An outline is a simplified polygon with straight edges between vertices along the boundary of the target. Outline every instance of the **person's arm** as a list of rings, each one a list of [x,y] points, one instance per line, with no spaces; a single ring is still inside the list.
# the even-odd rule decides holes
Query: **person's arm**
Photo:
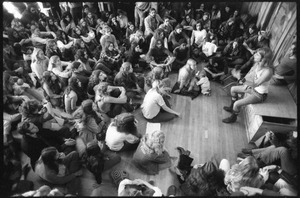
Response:
[[[55,40],[57,38],[56,34],[54,32],[50,31],[48,32],[41,32],[39,33],[43,36],[47,36],[52,35],[54,38]]]
[[[162,109],[170,113],[174,114],[178,116],[180,116],[180,113],[177,112],[168,107],[166,104],[165,104],[160,107],[164,108]]]
[[[265,82],[269,81],[271,78],[273,74],[271,69],[267,68],[269,69],[265,69],[261,76],[257,79],[254,79],[254,87],[256,87],[260,85]]]
[[[58,70],[57,68],[53,68],[52,71],[53,73],[60,77],[65,78],[69,78],[70,77],[72,73],[71,72],[67,72],[63,71],[63,72]]]
[[[37,42],[43,44],[45,44],[46,45],[49,39],[45,39],[40,37],[34,36],[35,37],[31,37],[31,41],[33,42]]]

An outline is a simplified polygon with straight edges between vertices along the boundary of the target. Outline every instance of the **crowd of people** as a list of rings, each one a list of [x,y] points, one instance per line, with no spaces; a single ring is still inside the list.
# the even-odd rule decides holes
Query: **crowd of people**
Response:
[[[231,87],[231,104],[223,108],[232,115],[222,120],[226,124],[235,122],[242,106],[249,104],[264,102],[268,95],[268,85],[286,85],[296,80],[296,42],[292,43],[289,53],[275,69],[272,63],[273,51],[270,47],[270,32],[256,27],[254,22],[247,25],[243,20],[239,10],[228,4],[222,7],[218,3],[209,7],[202,3],[198,9],[190,2],[183,3],[184,8],[176,9],[178,2],[162,2],[155,4],[148,2],[135,2],[134,17],[131,22],[124,10],[101,11],[91,2],[59,2],[60,10],[46,14],[40,11],[38,6],[33,2],[27,4],[21,18],[13,18],[3,30],[3,65],[4,173],[2,189],[9,189],[16,196],[47,196],[76,195],[76,185],[72,182],[82,176],[83,166],[93,173],[98,184],[102,182],[101,173],[119,163],[121,158],[118,152],[134,152],[132,163],[145,174],[156,175],[160,170],[168,168],[177,176],[182,194],[190,196],[236,195],[240,196],[263,195],[273,195],[297,196],[297,171],[296,167],[297,151],[297,131],[285,135],[269,132],[264,137],[263,143],[257,149],[243,149],[239,155],[239,163],[230,166],[229,161],[224,159],[220,163],[215,160],[191,166],[193,160],[190,156],[190,151],[177,147],[179,154],[178,164],[172,166],[173,160],[164,147],[165,134],[162,130],[144,134],[137,127],[138,123],[133,112],[140,108],[144,119],[148,122],[160,123],[175,119],[182,115],[171,108],[170,99],[171,93],[189,96],[194,99],[200,95],[211,96],[210,80],[221,84],[224,78],[232,75],[236,80],[238,85]],[[152,183],[140,179],[130,180],[127,174],[121,174],[121,179],[113,177],[117,186],[119,196],[163,196],[161,190]],[[24,185],[19,178],[28,171],[29,166],[47,184],[34,191],[31,185]],[[30,158],[30,163],[22,169],[19,157],[20,150]],[[50,185],[71,184],[70,191],[64,192]],[[177,196],[179,189],[173,185],[168,188],[167,196]],[[168,75],[178,72],[178,78],[173,87]],[[17,138],[13,131],[17,131],[21,138]]]

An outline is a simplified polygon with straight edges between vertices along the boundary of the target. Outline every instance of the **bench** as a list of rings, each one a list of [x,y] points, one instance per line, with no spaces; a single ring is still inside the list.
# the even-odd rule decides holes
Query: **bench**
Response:
[[[292,97],[287,87],[285,86],[276,86],[270,85],[269,90],[268,96],[264,103],[252,104],[245,106],[243,111],[244,119],[248,142],[253,142],[262,136],[268,131],[280,132],[285,133],[293,130],[297,130],[297,106]]]

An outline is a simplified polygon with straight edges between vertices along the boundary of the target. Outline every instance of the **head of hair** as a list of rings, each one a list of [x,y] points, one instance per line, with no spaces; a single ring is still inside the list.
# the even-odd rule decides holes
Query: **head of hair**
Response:
[[[60,60],[59,56],[55,55],[54,55],[50,57],[48,65],[49,65],[48,68],[49,71],[52,71],[53,68],[56,68],[57,65],[55,64]]]
[[[71,64],[70,68],[73,70],[77,70],[80,66],[82,64],[78,61],[73,61]]]
[[[98,86],[98,91],[100,95],[108,95],[107,90],[109,84],[106,82],[100,82]]]
[[[170,79],[166,78],[162,80],[161,80],[157,86],[156,88],[157,92],[161,94],[162,95],[167,95],[169,94],[171,90]]]
[[[162,32],[164,35],[164,30],[161,28],[157,28],[154,33],[153,37],[156,39],[162,39],[160,36]],[[165,35],[164,36],[165,38]]]
[[[27,100],[23,102],[21,106],[22,112],[22,114],[26,117],[30,115],[33,115],[36,110],[40,111],[39,110],[43,107],[37,100],[31,99],[33,100]]]
[[[143,149],[148,153],[155,153],[159,155],[163,154],[164,148],[165,135],[162,131],[158,130],[157,130],[150,133],[146,133],[142,139]]]
[[[262,47],[264,48],[260,48],[255,51],[258,52],[261,56],[262,57],[261,62],[262,65],[273,68],[272,63],[273,53],[270,48],[266,47]]]
[[[238,164],[233,165],[230,170],[226,173],[225,178],[224,180],[226,185],[228,185],[230,191],[236,191],[240,189],[240,187],[246,186],[260,188],[264,183],[264,182],[259,173],[259,167],[256,160],[253,156],[248,156],[250,157],[247,157],[242,161]]]
[[[150,11],[148,12],[155,11],[156,13],[156,9],[154,8],[150,8]]]
[[[46,147],[48,148],[44,148],[41,153],[41,159],[44,164],[45,165],[50,168],[50,169],[56,171],[54,172],[58,173],[58,164],[55,162],[57,161],[56,156],[58,151],[57,150],[55,147]]]
[[[122,113],[118,115],[113,119],[113,125],[116,126],[118,132],[125,133],[127,133],[135,135],[137,132],[137,128],[135,124],[135,118],[133,114],[131,113]]]
[[[179,29],[183,29],[183,25],[179,24],[177,24],[175,28],[175,30]]]
[[[99,83],[99,75],[101,71],[102,70],[97,69],[93,71],[89,79],[89,84],[95,85]]]
[[[70,22],[69,22],[65,19],[68,15],[70,19],[71,22],[72,20],[73,18],[70,12],[68,11],[64,12],[62,15],[62,19],[64,23],[69,24]]]
[[[29,133],[30,133],[30,129],[29,131],[28,128],[30,123],[28,121],[24,121],[18,125],[18,132],[23,135],[25,135]]]
[[[48,49],[52,50],[55,45],[57,45],[56,42],[56,40],[54,39],[49,39],[46,44],[46,49]]]
[[[87,60],[87,58],[85,56],[85,50],[83,49],[78,49],[76,52],[74,57],[76,61],[80,60],[85,63]]]
[[[126,62],[122,63],[122,64],[120,68],[120,71],[125,72],[129,72],[132,67],[132,64],[129,62]]]

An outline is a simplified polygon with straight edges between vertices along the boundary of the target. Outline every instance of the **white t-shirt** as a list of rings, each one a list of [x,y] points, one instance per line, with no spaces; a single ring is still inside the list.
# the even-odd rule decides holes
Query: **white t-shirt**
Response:
[[[207,42],[202,46],[202,50],[204,54],[208,57],[214,54],[212,53],[216,53],[217,49],[217,46],[215,44],[208,42]]]
[[[203,43],[205,38],[206,38],[207,32],[204,28],[203,30],[199,31],[197,31],[193,30],[193,33],[195,37],[195,44],[199,45]]]
[[[108,128],[106,133],[106,137],[105,139],[106,145],[111,149],[109,150],[117,151],[121,150],[124,145],[124,141],[126,141],[132,144],[138,142],[139,138],[131,134],[121,133],[123,132],[118,132],[116,126],[112,126],[112,123],[111,123]]]
[[[151,88],[147,93],[144,98],[143,105],[142,103],[141,109],[142,107],[142,112],[145,118],[150,119],[154,118],[159,112],[161,108],[161,106],[165,105],[165,103],[162,96],[156,91],[156,88]]]

